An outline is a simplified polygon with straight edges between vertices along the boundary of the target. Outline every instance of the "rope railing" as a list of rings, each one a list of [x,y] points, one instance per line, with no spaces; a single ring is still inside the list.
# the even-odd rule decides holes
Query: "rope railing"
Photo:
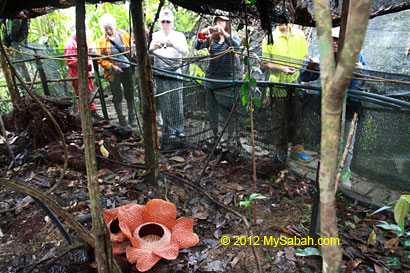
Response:
[[[269,62],[280,65],[287,65],[302,70],[318,74],[321,72],[317,70],[313,70],[303,66],[308,64],[303,62],[276,57],[256,56],[250,56],[250,58],[254,59],[258,62],[264,63]],[[167,58],[160,56],[151,54],[151,56],[158,57],[164,59],[175,60],[179,60],[183,62],[188,62],[199,61],[203,62],[212,60],[223,56],[229,53],[234,52],[237,56],[242,56],[242,53],[233,50],[233,47],[214,55],[210,55],[195,57],[171,58]],[[352,74],[358,77],[349,77],[353,80],[357,80],[373,82],[392,83],[410,85],[410,82],[388,79],[381,77],[373,76],[362,73],[354,72]],[[18,63],[22,62],[33,61],[39,58],[43,59],[60,60],[65,60],[66,57],[72,57],[78,54],[63,55],[59,55],[51,57],[35,53],[29,53],[20,51],[10,47],[9,50],[17,53],[35,57],[32,59],[25,59],[12,62],[14,63]],[[137,66],[137,64],[133,62],[120,60],[115,58],[115,57],[126,54],[130,54],[130,50],[124,52],[116,54],[108,55],[108,56],[91,53],[88,54],[91,56],[90,60],[109,59],[119,62],[127,63],[133,66]]]

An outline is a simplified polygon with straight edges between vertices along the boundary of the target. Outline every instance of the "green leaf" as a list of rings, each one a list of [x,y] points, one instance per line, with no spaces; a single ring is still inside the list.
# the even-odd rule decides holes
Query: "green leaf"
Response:
[[[322,256],[322,254],[320,250],[316,248],[310,247],[308,247],[304,249],[298,249],[295,251],[295,255],[300,256],[314,256],[312,255]]]
[[[394,217],[397,224],[400,225],[404,220],[408,213],[409,207],[409,203],[406,197],[401,197],[396,204],[394,208]]]
[[[267,197],[257,193],[252,193],[249,198],[249,200],[250,202],[255,199],[266,199]]]
[[[245,96],[248,92],[248,88],[246,83],[244,83],[241,87],[240,91],[243,96]]]
[[[252,87],[255,88],[257,85],[257,80],[255,78],[251,78],[250,82]]]
[[[237,28],[237,31],[242,30],[244,28],[244,24],[242,23],[240,23]]]
[[[402,230],[398,225],[385,223],[386,224],[379,224],[375,226],[377,226],[387,230],[392,230],[396,232],[397,236],[399,236],[403,235],[403,231]]]
[[[244,77],[244,79],[245,81],[249,81],[249,73],[247,72]],[[247,83],[243,83],[245,84]]]
[[[386,206],[384,206],[380,208],[371,214],[372,215],[376,214],[387,209],[389,209],[393,207],[388,205]]]
[[[244,95],[242,98],[242,103],[244,107],[247,103],[247,99]]]
[[[253,99],[255,106],[260,108],[261,106],[261,102],[259,98],[253,98]]]
[[[250,201],[240,201],[239,204],[239,206],[242,206],[249,207],[250,203]]]
[[[245,56],[243,60],[244,64],[244,65],[248,65],[248,63],[249,57],[247,56]]]
[[[402,239],[401,241],[402,245],[406,248],[409,248],[410,246],[410,239]]]
[[[354,214],[353,218],[356,224],[360,222],[361,221],[359,217],[355,215]]]
[[[401,265],[400,261],[398,257],[392,257],[388,259],[388,266],[396,266],[400,267]]]
[[[351,172],[349,171],[344,171],[342,177],[342,181],[346,181],[350,178],[351,174]]]
[[[345,221],[345,225],[353,229],[355,229],[356,228],[355,224],[352,223],[348,221]]]
[[[409,203],[410,203],[410,195],[401,195],[400,198],[406,198]]]

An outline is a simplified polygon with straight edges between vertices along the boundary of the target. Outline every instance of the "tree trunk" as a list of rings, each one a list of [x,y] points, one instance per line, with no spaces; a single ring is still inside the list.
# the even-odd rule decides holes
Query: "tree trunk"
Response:
[[[85,161],[87,173],[89,195],[90,195],[92,218],[92,231],[94,236],[96,257],[98,268],[98,272],[103,273],[109,273],[114,272],[113,265],[113,257],[109,233],[104,221],[102,212],[101,201],[99,195],[95,149],[95,141],[91,117],[88,81],[88,58],[85,31],[85,9],[84,0],[76,0],[76,26],[78,57],[78,73],[80,109],[83,138],[85,149]]]
[[[145,179],[146,182],[152,185],[156,185],[159,171],[158,166],[158,138],[157,127],[155,119],[156,113],[154,99],[154,93],[152,71],[148,52],[147,41],[145,30],[144,18],[142,4],[142,0],[131,0],[131,11],[134,28],[134,33],[136,44],[136,48],[138,59],[138,70],[142,104],[143,132],[145,155],[145,161],[147,172]]]
[[[10,71],[6,60],[4,55],[2,54],[0,54],[0,58],[1,66],[3,71],[4,77],[6,81],[9,91],[10,96],[13,103],[14,104],[20,97],[20,95],[18,91],[15,87],[13,83],[12,76]]]
[[[336,191],[335,183],[337,166],[337,159],[340,131],[340,116],[344,97],[363,42],[370,13],[371,0],[362,0],[352,1],[350,7],[350,12],[347,23],[345,40],[339,62],[335,66],[335,57],[333,51],[331,32],[331,22],[329,1],[325,0],[315,0],[314,5],[316,17],[316,23],[318,35],[318,43],[320,55],[320,64],[322,91],[322,113],[321,154],[321,164],[319,180],[320,185],[321,227],[321,233],[323,238],[338,238],[335,201]],[[341,247],[337,245],[322,245],[323,261],[323,272],[340,272],[340,265],[342,256]]]

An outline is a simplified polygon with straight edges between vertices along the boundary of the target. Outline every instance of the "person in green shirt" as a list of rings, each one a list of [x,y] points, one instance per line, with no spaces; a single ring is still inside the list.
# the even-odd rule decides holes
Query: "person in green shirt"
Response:
[[[310,162],[311,160],[306,154],[304,150],[301,126],[301,114],[302,110],[300,98],[297,89],[293,88],[273,86],[268,89],[267,93],[268,99],[272,99],[271,111],[273,122],[275,123],[276,153],[276,157],[282,163],[287,161],[288,142],[292,144],[290,157],[303,162]],[[297,83],[299,76],[299,70],[308,54],[307,44],[303,32],[287,23],[287,18],[283,17],[281,23],[273,32],[273,44],[268,44],[267,38],[264,39],[262,45],[262,53],[264,57],[272,58],[272,62],[267,61],[262,65],[270,70],[269,82]],[[287,61],[281,63],[280,60]]]

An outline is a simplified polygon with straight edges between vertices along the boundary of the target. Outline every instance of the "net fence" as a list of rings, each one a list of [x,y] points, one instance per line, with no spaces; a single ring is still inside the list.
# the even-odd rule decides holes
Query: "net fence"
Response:
[[[251,132],[249,104],[243,103],[243,76],[247,68],[243,57],[233,58],[235,72],[232,79],[205,79],[205,72],[208,62],[217,57],[206,55],[180,59],[178,69],[168,70],[153,66],[153,71],[157,109],[161,114],[162,122],[158,119],[161,148],[163,152],[183,147],[213,147],[215,125],[219,134],[226,128],[223,134],[221,145],[223,149],[236,150],[245,158],[251,158]],[[385,72],[378,70],[356,70],[358,81],[354,89],[349,89],[346,101],[346,131],[348,133],[352,112],[359,111],[359,119],[355,135],[353,154],[350,166],[351,171],[378,183],[387,184],[391,188],[410,191],[410,75],[406,73]],[[313,159],[319,160],[321,125],[321,93],[319,80],[309,82],[307,85],[268,82],[269,73],[258,66],[261,55],[260,48],[254,48],[250,55],[252,77],[257,81],[252,90],[252,96],[256,104],[260,101],[260,106],[253,109],[253,122],[257,160],[263,157],[274,157],[278,128],[283,125],[276,112],[279,108],[275,98],[271,98],[266,92],[271,88],[276,87],[295,90],[294,96],[299,97],[302,104],[301,125],[305,149]],[[19,72],[27,82],[31,82],[34,72],[42,66],[48,82],[50,95],[56,97],[73,96],[74,103],[74,90],[68,78],[67,65],[61,57],[65,50],[48,49],[37,45],[20,45],[13,53],[13,59]],[[94,71],[94,76],[103,82],[103,88],[110,118],[116,123],[116,115],[112,108],[111,97],[108,82],[100,77],[102,71]],[[138,118],[141,122],[140,98],[137,72],[134,72],[135,103],[137,107]],[[285,59],[279,56],[270,56],[270,62],[287,62],[299,69],[305,64],[299,60]],[[178,127],[182,124],[179,130],[186,136],[170,139],[170,126]],[[101,97],[96,99],[97,108],[101,115]],[[49,56],[45,59],[41,58],[41,66],[35,56]],[[41,91],[42,85],[35,84],[35,90]],[[340,141],[342,150],[345,141]],[[40,82],[38,77],[34,81]],[[229,122],[224,126],[230,116]],[[206,93],[212,92],[212,96]]]

